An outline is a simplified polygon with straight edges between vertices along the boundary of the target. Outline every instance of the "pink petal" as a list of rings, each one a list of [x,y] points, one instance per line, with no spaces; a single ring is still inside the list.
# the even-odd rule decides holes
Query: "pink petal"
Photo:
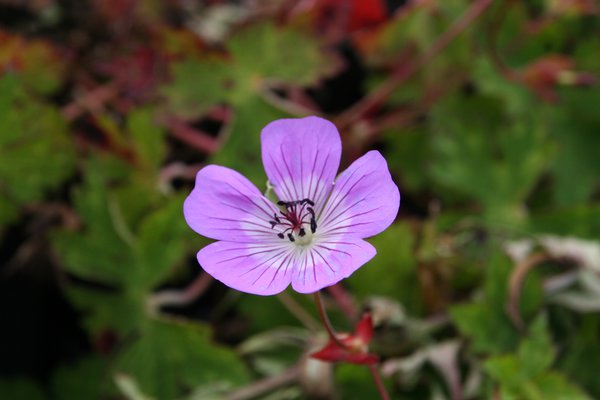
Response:
[[[284,242],[268,244],[252,243],[237,243],[220,241],[207,246],[198,252],[197,258],[202,268],[215,278],[231,288],[244,292],[260,295],[271,295],[281,292],[290,284],[294,262],[293,248]]]
[[[370,237],[383,231],[395,220],[400,204],[400,194],[396,185],[392,180],[386,161],[378,151],[370,151],[356,161],[340,175],[335,184],[330,197],[322,213],[318,218],[319,231],[323,235],[333,234],[337,235],[344,234],[359,238]]]
[[[263,129],[261,134],[262,150],[262,158],[266,173],[270,182],[274,187],[275,192],[281,200],[287,201],[300,200],[308,198],[315,202],[315,211],[321,210],[329,193],[339,166],[341,154],[341,142],[339,134],[335,126],[330,122],[324,119],[316,117],[307,117],[300,119],[283,119],[272,122]]]
[[[292,284],[293,289],[301,293],[313,293],[325,287],[330,286],[349,276],[355,271],[375,256],[376,252],[375,248],[364,240],[348,237],[331,237],[326,240],[319,240],[298,254]]]
[[[279,212],[273,203],[266,199],[252,183],[236,171],[221,166],[209,165],[198,172],[194,189],[185,201],[183,209],[185,218],[189,226],[200,234],[213,239],[231,241],[252,242],[277,239],[276,234],[272,229],[269,221],[273,219],[273,214]]]

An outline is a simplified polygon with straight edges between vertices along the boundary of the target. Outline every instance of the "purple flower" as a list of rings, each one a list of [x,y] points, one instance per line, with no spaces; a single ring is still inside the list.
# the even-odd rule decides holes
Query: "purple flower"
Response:
[[[228,286],[241,291],[261,295],[271,295],[281,292],[291,283],[294,290],[303,293],[310,293],[334,284],[350,275],[377,254],[375,248],[363,239],[380,233],[392,223],[396,216],[400,201],[399,190],[392,180],[385,160],[378,151],[371,151],[357,160],[336,178],[341,156],[341,141],[337,128],[328,121],[315,116],[299,119],[281,119],[268,124],[261,132],[262,158],[266,173],[275,193],[280,200],[276,204],[267,199],[252,183],[236,171],[221,166],[209,165],[198,171],[195,187],[184,203],[184,216],[190,227],[203,236],[218,240],[200,250],[196,257],[204,270]]]

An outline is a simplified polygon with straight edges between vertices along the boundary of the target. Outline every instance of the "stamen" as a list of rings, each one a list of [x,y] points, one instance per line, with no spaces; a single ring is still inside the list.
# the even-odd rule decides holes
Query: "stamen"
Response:
[[[268,221],[272,229],[279,230],[276,235],[281,239],[287,238],[292,242],[298,242],[298,244],[303,246],[312,242],[312,235],[307,235],[307,230],[305,226],[309,224],[311,233],[314,234],[317,228],[316,217],[314,209],[315,204],[310,198],[306,198],[299,200],[285,201],[281,200],[276,203],[283,208],[273,214],[273,219]],[[277,229],[276,226],[281,226],[281,228]]]

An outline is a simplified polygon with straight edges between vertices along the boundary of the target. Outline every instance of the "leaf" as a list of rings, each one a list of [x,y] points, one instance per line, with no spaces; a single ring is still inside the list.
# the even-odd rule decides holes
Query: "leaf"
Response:
[[[165,136],[163,131],[153,120],[153,110],[149,108],[147,109],[140,109],[136,110],[129,115],[127,121],[127,129],[131,136],[134,148],[138,156],[138,160],[149,173],[155,175],[162,163],[166,153]]]
[[[556,187],[554,193],[556,203],[560,205],[572,205],[585,202],[593,192],[595,186],[600,182],[597,172],[600,168],[600,162],[598,158],[596,149],[600,148],[600,138],[597,134],[600,118],[594,106],[600,99],[597,91],[586,91],[571,89],[562,94],[564,99],[560,107],[553,107],[549,115],[552,121],[552,139],[556,142],[557,154],[551,167],[556,179]]]
[[[354,294],[363,299],[367,297],[379,295],[396,299],[412,314],[419,314],[423,307],[418,279],[415,258],[412,250],[414,246],[414,239],[410,227],[406,224],[393,224],[384,232],[369,240],[372,245],[376,247],[378,253],[375,258],[352,275],[348,280]]]
[[[183,388],[189,389],[207,383],[213,383],[221,381],[233,383],[238,385],[247,382],[248,376],[244,366],[234,353],[227,349],[216,345],[210,341],[210,331],[205,326],[188,323],[169,323],[161,321],[148,321],[138,339],[120,355],[117,366],[118,371],[129,375],[135,378],[143,392],[158,399],[172,399],[181,394]]]
[[[301,85],[313,83],[329,69],[329,63],[317,40],[300,31],[286,27],[276,27],[272,22],[252,25],[233,36],[227,46],[236,67],[233,75],[238,84],[242,86],[242,82],[249,84],[248,88],[252,89],[253,79],[272,79],[290,82]]]
[[[0,31],[0,42],[3,46],[0,50],[0,69],[5,69],[9,71],[15,68],[27,89],[40,94],[49,94],[57,90],[62,82],[63,75],[66,69],[65,57],[48,41],[40,39],[27,39],[18,35],[13,35],[1,30]],[[3,94],[8,93],[3,91]]]
[[[513,398],[527,400],[555,400],[578,399],[590,399],[587,395],[571,383],[560,373],[550,370],[556,354],[548,330],[546,316],[542,315],[531,324],[529,336],[521,341],[517,354],[508,354],[490,358],[485,363],[485,368],[488,373],[499,382],[503,398]]]
[[[596,240],[600,235],[600,205],[594,204],[583,204],[565,207],[552,207],[536,213],[531,216],[528,224],[530,233],[541,233],[546,234],[551,233],[562,236],[573,236],[587,239]]]
[[[348,400],[374,399],[378,397],[377,390],[368,369],[363,366],[360,366],[348,364],[339,364],[335,371],[335,379],[337,386],[341,392],[341,398]]]
[[[597,315],[581,315],[581,324],[567,336],[563,339],[564,350],[561,354],[558,364],[560,368],[564,373],[578,382],[595,398],[600,398],[600,383],[597,372],[600,367],[600,344],[597,339],[598,326],[599,322]]]
[[[91,356],[83,359],[71,365],[66,365],[62,366],[55,371],[52,377],[51,386],[53,397],[60,400],[81,399],[88,398],[93,395],[99,398],[112,394],[109,388],[110,380],[106,373],[106,361],[102,359]]]
[[[0,225],[8,222],[15,217],[18,209],[25,204],[42,200],[49,191],[56,187],[74,172],[75,153],[72,143],[67,134],[67,125],[57,110],[40,102],[26,94],[19,78],[11,74],[7,74],[0,78],[0,91],[3,95],[0,101],[0,170],[0,197],[3,210],[0,214]]]
[[[0,380],[0,398],[7,399],[22,400],[41,400],[46,399],[42,390],[33,380],[22,377],[14,377],[11,379],[4,378]]]
[[[183,239],[191,233],[183,218],[182,212],[183,198],[176,198],[169,201],[165,206],[150,214],[140,223],[139,234],[135,249],[135,263],[139,272],[135,278],[135,286],[142,287],[147,290],[151,289],[166,277],[167,273],[186,255],[186,243]]]
[[[173,64],[171,74],[173,78],[170,84],[162,90],[169,102],[169,107],[179,115],[191,117],[200,115],[205,112],[212,106],[224,102],[228,99],[227,86],[230,81],[230,68],[227,63],[219,59],[213,59],[203,60],[190,57],[179,62]]]
[[[518,349],[517,356],[521,363],[522,373],[527,376],[536,376],[549,368],[554,360],[556,353],[548,331],[547,320],[546,316],[541,314],[531,325],[529,331],[529,336],[521,342]]]
[[[124,336],[134,330],[143,322],[147,296],[187,254],[188,238],[191,234],[184,221],[181,210],[183,198],[175,197],[167,199],[159,197],[138,181],[127,179],[131,176],[123,163],[115,159],[98,157],[89,160],[85,184],[76,191],[74,198],[76,208],[85,226],[85,230],[73,232],[56,232],[53,243],[66,269],[79,278],[99,284],[100,287],[71,286],[68,290],[69,297],[81,309],[86,311],[85,325],[94,334],[109,330],[114,330]]]
[[[456,306],[451,309],[451,315],[461,332],[473,341],[474,351],[495,354],[504,353],[515,349],[520,336],[508,318],[505,309],[507,298],[507,292],[508,278],[511,271],[511,266],[508,259],[498,251],[490,256],[485,273],[484,291],[483,298],[478,302]],[[534,275],[528,278],[522,290],[520,313],[525,316],[531,316],[539,307],[542,296],[542,292],[539,281]]]
[[[241,172],[256,185],[261,189],[266,188],[267,179],[262,166],[260,138],[260,132],[266,124],[276,119],[288,116],[270,106],[258,97],[252,97],[240,105],[231,123],[229,136],[220,151],[211,158],[212,163],[223,165]]]
[[[545,132],[542,125],[532,118],[511,119],[506,113],[502,103],[496,98],[481,96],[461,97],[453,98],[436,106],[434,113],[432,144],[436,161],[431,168],[432,177],[444,187],[453,189],[481,203],[484,209],[484,215],[488,223],[499,224],[522,224],[524,211],[523,203],[541,173],[546,161],[547,149],[544,145]]]
[[[518,338],[517,333],[506,316],[498,310],[489,308],[491,307],[487,304],[476,303],[454,306],[451,310],[452,319],[463,334],[472,340],[472,344],[474,352],[481,352],[495,354],[501,353],[513,349],[516,345]]]
[[[542,396],[541,398],[545,400],[590,400],[593,399],[579,388],[567,380],[567,378],[560,374],[555,372],[550,372],[540,376],[535,382]]]
[[[173,80],[164,90],[170,106],[175,112],[189,116],[198,116],[212,106],[225,102],[236,106],[241,113],[248,104],[253,104],[265,88],[265,83],[270,80],[278,82],[288,82],[299,85],[306,85],[314,82],[329,70],[332,63],[321,49],[318,41],[302,32],[288,27],[275,27],[271,22],[251,25],[235,34],[227,43],[229,58],[211,57],[204,59],[187,58],[173,65]]]
[[[144,320],[145,304],[142,295],[126,295],[122,291],[114,290],[98,290],[77,286],[73,286],[68,288],[66,292],[71,302],[80,310],[84,312],[83,325],[86,329],[94,337],[98,337],[106,332],[116,332],[120,337],[124,337],[136,329]]]

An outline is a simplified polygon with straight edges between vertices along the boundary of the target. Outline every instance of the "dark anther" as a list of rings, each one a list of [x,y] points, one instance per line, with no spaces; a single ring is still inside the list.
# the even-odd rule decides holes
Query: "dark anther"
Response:
[[[311,215],[312,216],[314,217],[315,216],[314,209],[311,207],[307,207],[307,210]]]
[[[310,221],[310,224],[311,232],[314,234],[317,228],[316,220],[313,216]]]
[[[299,233],[298,233],[300,237],[301,237],[305,236],[306,232],[305,232],[304,228],[300,228]]]
[[[310,204],[308,205],[313,206],[316,204],[313,201],[307,198],[303,200],[301,200],[305,203]]]
[[[283,206],[287,206],[287,203],[285,202],[280,200],[280,201],[277,202],[278,205]]]
[[[275,221],[269,221],[270,225],[271,223],[271,228],[272,230],[275,226],[276,225],[279,223]]]
[[[282,233],[278,233],[277,235],[280,239],[284,239],[284,234]]]
[[[295,241],[295,239],[292,234],[293,233],[288,233],[288,235],[287,235],[290,241],[293,242]]]

